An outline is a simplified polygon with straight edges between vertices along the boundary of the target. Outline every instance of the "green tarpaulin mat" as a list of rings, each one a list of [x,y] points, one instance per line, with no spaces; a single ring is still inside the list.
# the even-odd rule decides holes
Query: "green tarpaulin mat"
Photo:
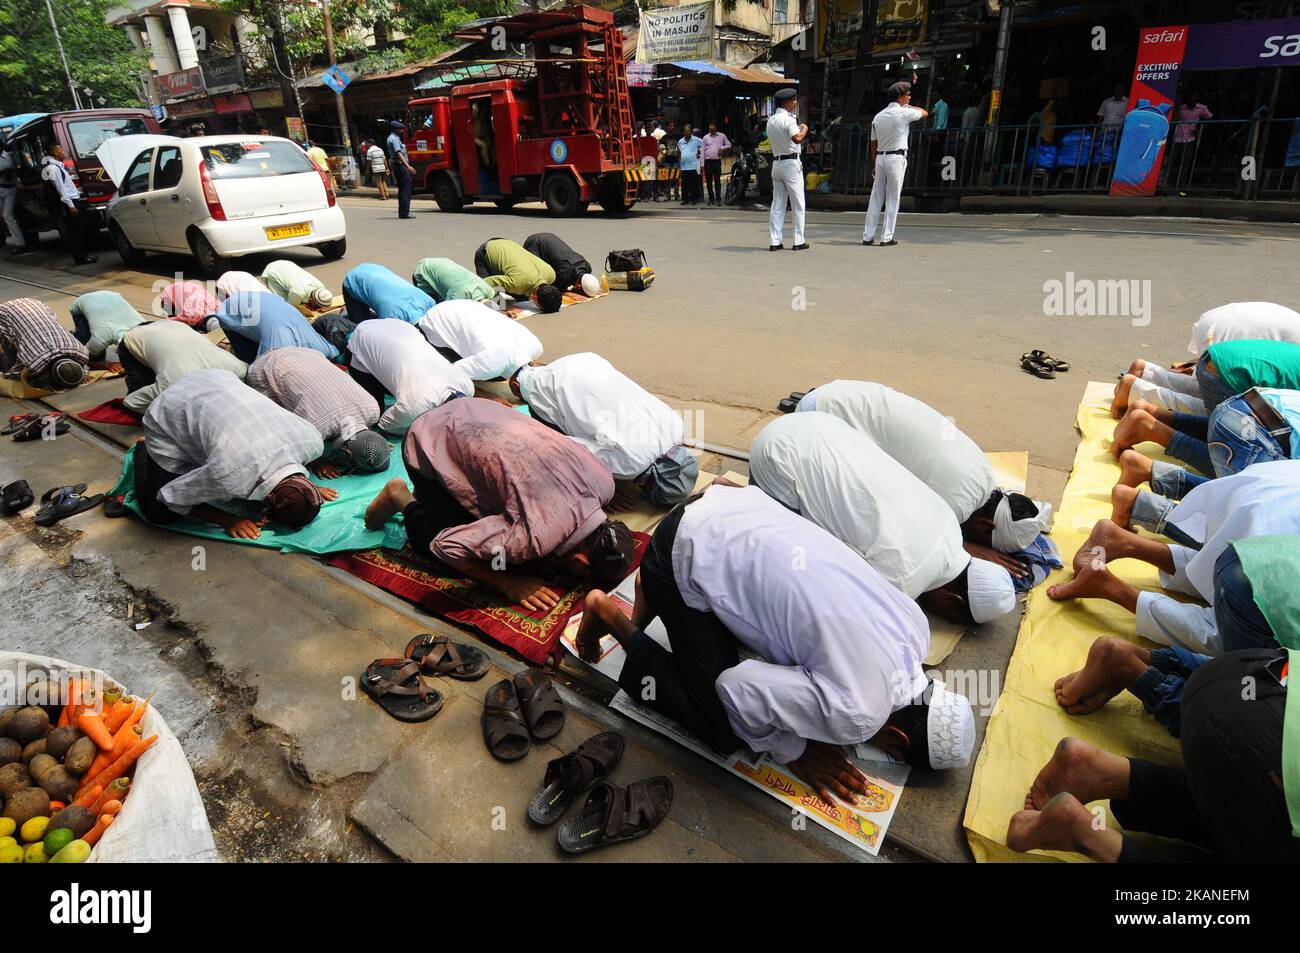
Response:
[[[325,503],[316,519],[306,526],[294,531],[275,528],[273,523],[263,527],[257,540],[233,539],[218,527],[186,518],[163,527],[199,537],[278,549],[282,551],[324,554],[378,547],[401,549],[406,543],[406,534],[399,515],[378,531],[367,530],[363,520],[365,509],[389,479],[396,477],[407,480],[399,443],[389,440],[393,448],[387,470],[377,473],[349,475],[332,480],[316,480],[320,485],[335,488],[339,494],[338,500]],[[127,453],[120,479],[108,495],[123,496],[124,504],[140,516],[134,490],[134,454]],[[260,504],[232,502],[217,504],[222,509],[255,518],[260,510]]]

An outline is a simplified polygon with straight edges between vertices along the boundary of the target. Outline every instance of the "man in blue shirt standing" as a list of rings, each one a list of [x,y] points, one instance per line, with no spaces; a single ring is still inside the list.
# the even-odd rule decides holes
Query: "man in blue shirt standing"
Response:
[[[702,140],[693,134],[693,126],[686,122],[683,127],[683,137],[678,141],[681,181],[681,206],[700,204],[701,196],[701,179],[700,174],[701,164],[700,151],[703,144]]]
[[[404,123],[395,120],[390,122],[390,134],[387,140],[387,150],[389,158],[389,165],[396,179],[398,191],[398,219],[411,219],[410,206],[413,184],[413,169],[409,161],[407,150],[402,135],[405,129]]]

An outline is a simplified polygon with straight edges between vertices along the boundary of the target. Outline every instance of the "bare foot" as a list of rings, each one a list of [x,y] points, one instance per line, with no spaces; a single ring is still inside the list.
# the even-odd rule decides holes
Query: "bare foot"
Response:
[[[607,605],[612,605],[613,601],[606,593],[592,588],[585,597],[583,613],[575,639],[575,645],[582,659],[589,662],[594,662],[600,657],[600,639],[611,631],[609,624],[605,621],[605,614],[608,610]]]
[[[1072,794],[1063,792],[1051,798],[1041,811],[1025,810],[1012,816],[1007,833],[1007,846],[1019,853],[1039,849],[1077,852],[1101,861],[1116,862],[1122,844],[1122,837],[1118,832],[1102,830],[1094,827],[1094,815]]]
[[[1047,593],[1050,598],[1056,601],[1063,601],[1081,598],[1109,598],[1111,594],[1111,583],[1116,580],[1102,564],[1099,569],[1096,564],[1086,564],[1078,570],[1075,577],[1068,582],[1054,585],[1048,588]]]
[[[1118,485],[1137,487],[1150,480],[1153,467],[1153,459],[1133,449],[1126,449],[1119,456],[1120,475]]]
[[[1128,554],[1125,544],[1128,540],[1125,534],[1129,532],[1121,528],[1112,520],[1104,519],[1098,521],[1088,537],[1074,556],[1072,568],[1077,574],[1084,566],[1091,565],[1102,569],[1108,561],[1124,557]]]
[[[1151,414],[1153,416],[1159,418],[1159,412],[1163,409],[1156,404],[1149,401],[1139,399],[1129,400],[1127,412],[1131,412],[1137,410],[1141,410]]]
[[[1040,770],[1025,801],[1025,810],[1041,810],[1056,794],[1069,793],[1084,804],[1097,800],[1125,797],[1128,792],[1130,771],[1128,759],[1076,738],[1066,737],[1059,742],[1050,761]]]
[[[1130,367],[1126,373],[1133,375],[1138,378],[1141,378],[1144,372],[1145,366],[1145,359],[1138,358],[1131,363]]]
[[[1059,705],[1072,715],[1090,714],[1098,710],[1133,683],[1149,666],[1151,653],[1128,641],[1111,637],[1102,637],[1092,642],[1084,669],[1059,678],[1055,684],[1055,696]],[[1071,790],[1082,797],[1082,792]]]
[[[364,517],[365,526],[371,530],[379,530],[393,516],[413,500],[412,496],[404,481],[399,478],[393,478],[386,483],[384,487],[367,508]]]
[[[1124,415],[1115,429],[1110,450],[1117,460],[1125,450],[1129,449],[1135,445],[1152,439],[1157,421],[1150,413],[1144,410],[1132,410]]]
[[[1112,521],[1119,527],[1125,529],[1131,529],[1131,519],[1134,505],[1140,491],[1135,487],[1121,484],[1114,487],[1111,494],[1112,502]]]
[[[1112,403],[1110,410],[1113,417],[1117,419],[1122,417],[1127,406],[1132,387],[1138,378],[1133,373],[1127,373],[1116,386]]]

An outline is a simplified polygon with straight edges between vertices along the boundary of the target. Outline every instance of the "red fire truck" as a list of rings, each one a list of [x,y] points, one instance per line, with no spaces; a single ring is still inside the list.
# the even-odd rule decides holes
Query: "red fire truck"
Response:
[[[442,211],[459,211],[468,202],[491,201],[504,208],[540,196],[554,216],[581,214],[594,199],[609,213],[624,213],[636,203],[644,158],[656,155],[655,139],[635,135],[620,33],[610,12],[582,5],[473,23],[456,32],[458,39],[485,41],[505,54],[512,45],[529,44],[532,57],[477,61],[494,67],[503,78],[455,85],[448,94],[409,101],[405,140],[417,190],[431,192]]]

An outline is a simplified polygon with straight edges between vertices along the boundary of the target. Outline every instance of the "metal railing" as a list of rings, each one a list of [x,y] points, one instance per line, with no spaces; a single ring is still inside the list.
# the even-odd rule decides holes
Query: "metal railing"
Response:
[[[910,194],[1003,194],[1023,196],[1051,194],[1107,194],[1122,137],[1119,129],[1098,124],[1060,125],[1049,131],[1052,143],[1042,141],[1042,124],[1035,119],[1026,124],[946,129],[912,129],[904,188]],[[1255,117],[1174,124],[1167,139],[1155,194],[1300,201],[1300,119]],[[870,193],[869,125],[845,122],[826,145],[832,174],[830,191],[846,195],[864,195]]]

